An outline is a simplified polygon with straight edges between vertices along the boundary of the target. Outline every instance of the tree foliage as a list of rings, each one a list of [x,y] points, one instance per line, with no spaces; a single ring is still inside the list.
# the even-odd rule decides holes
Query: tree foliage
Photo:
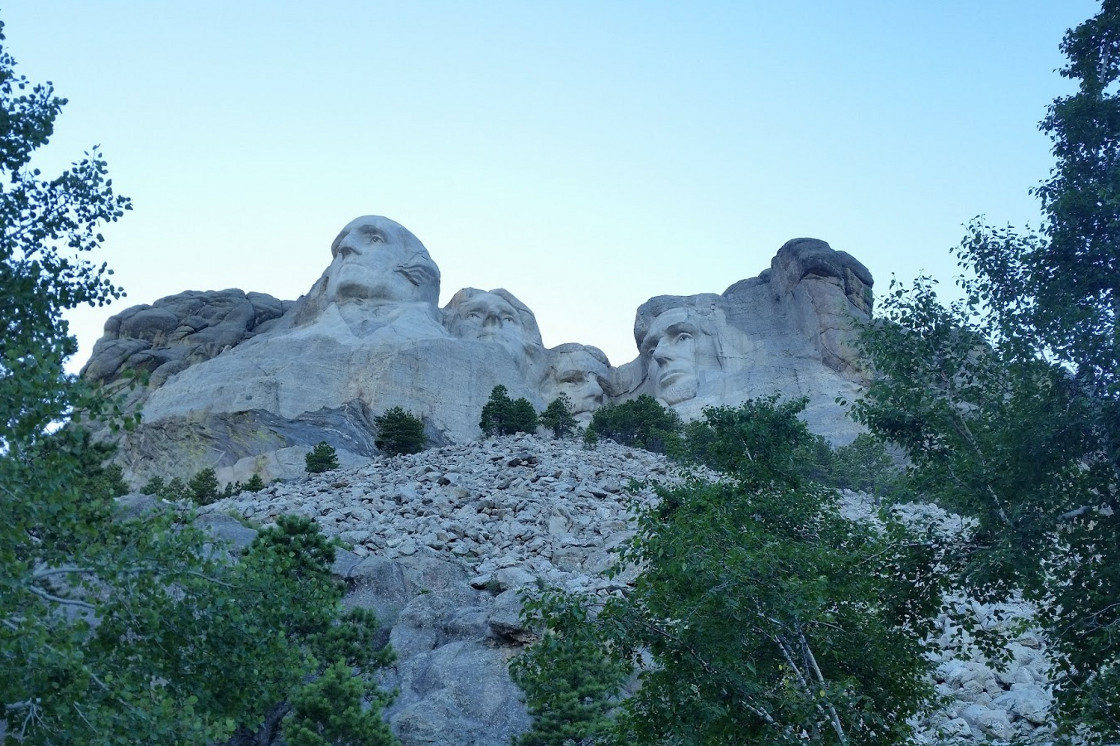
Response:
[[[594,438],[607,438],[622,444],[662,453],[679,451],[680,435],[683,425],[679,415],[674,411],[663,406],[650,395],[641,395],[635,399],[598,408],[593,414],[588,430],[594,433]]]
[[[479,426],[486,436],[497,435],[507,435],[519,432],[534,433],[538,426],[538,416],[531,403],[525,398],[513,400],[509,397],[507,388],[501,384],[493,388],[489,398],[482,411]]]
[[[33,447],[49,424],[67,413],[80,394],[72,378],[63,373],[62,362],[76,351],[76,341],[68,335],[61,311],[83,304],[100,306],[122,295],[110,280],[111,270],[82,257],[101,243],[100,227],[121,217],[131,206],[129,200],[114,193],[103,158],[95,148],[63,173],[47,179],[31,163],[35,151],[48,142],[65,99],[55,96],[51,84],[33,84],[15,72],[13,58],[0,45],[0,231],[0,353],[0,447],[14,450]],[[0,24],[0,43],[4,39]]]
[[[337,469],[339,466],[336,450],[324,440],[315,446],[305,455],[305,469],[308,474],[315,474]]]
[[[427,440],[422,419],[411,414],[400,407],[394,407],[373,419],[379,433],[375,442],[376,447],[386,453],[393,455],[418,453],[423,450]]]
[[[899,743],[911,733],[907,720],[930,703],[932,693],[924,651],[933,613],[939,606],[943,580],[932,568],[948,561],[942,543],[931,537],[914,537],[887,514],[879,527],[842,518],[834,493],[800,477],[796,455],[812,438],[796,416],[804,404],[766,399],[731,408],[708,409],[702,422],[689,427],[686,443],[696,448],[691,457],[725,472],[719,483],[692,479],[680,486],[657,488],[661,502],[640,514],[635,538],[620,552],[621,565],[642,568],[625,597],[607,599],[598,615],[586,622],[601,649],[619,664],[640,669],[641,687],[622,703],[607,742],[632,743]],[[552,630],[568,630],[588,607],[579,598],[561,595],[535,607]],[[552,646],[553,685],[572,689],[589,683],[573,674],[559,644],[567,638],[552,631],[539,645]],[[536,716],[539,729],[556,714],[546,708]],[[610,706],[612,689],[603,686],[599,708]],[[548,707],[557,708],[567,699],[552,692]]]
[[[352,676],[349,667],[339,660],[319,677],[292,696],[291,711],[283,726],[284,739],[287,746],[388,746],[397,743],[388,726],[379,716],[380,707],[363,708],[363,700],[367,695],[359,680]]]
[[[220,488],[215,470],[211,467],[207,467],[196,473],[189,481],[187,485],[193,500],[200,505],[207,505],[220,497]]]
[[[104,162],[95,151],[55,178],[45,178],[30,164],[34,151],[48,141],[63,102],[48,85],[33,85],[15,73],[13,59],[0,47],[0,352],[0,635],[0,717],[9,740],[22,743],[211,743],[246,733],[257,743],[273,743],[287,712],[328,667],[341,660],[369,692],[369,674],[390,655],[372,645],[374,621],[368,614],[340,612],[341,589],[328,572],[334,550],[310,523],[288,518],[260,534],[239,562],[190,522],[190,515],[159,509],[138,518],[119,512],[113,499],[124,487],[118,468],[104,464],[112,451],[94,441],[80,423],[115,411],[63,370],[63,362],[76,348],[61,313],[82,303],[101,304],[121,294],[109,281],[109,271],[81,257],[101,244],[100,225],[116,220],[130,204],[113,193]],[[187,494],[181,479],[152,489]]]
[[[1046,219],[1040,232],[1019,232],[974,221],[956,254],[967,275],[960,281],[965,299],[946,307],[938,301],[932,282],[922,277],[909,288],[894,286],[880,307],[886,321],[869,331],[864,344],[880,375],[855,412],[878,435],[900,445],[911,461],[909,480],[926,495],[979,521],[979,528],[961,554],[968,557],[964,577],[974,591],[997,596],[1019,587],[1038,603],[1057,661],[1057,701],[1066,729],[1094,741],[1120,738],[1120,470],[1120,182],[1120,96],[1120,2],[1105,0],[1100,13],[1066,34],[1061,47],[1068,61],[1061,74],[1078,82],[1077,92],[1054,101],[1040,127],[1051,136],[1056,163],[1050,178],[1037,189]]]
[[[630,667],[626,662],[610,656],[604,648],[603,641],[589,618],[590,598],[553,591],[547,591],[525,602],[521,616],[526,623],[543,629],[541,639],[509,664],[512,678],[525,691],[529,712],[533,719],[532,727],[514,741],[520,746],[561,746],[605,741],[613,731],[612,711],[617,707],[619,694]]]
[[[556,438],[570,437],[577,430],[578,423],[571,411],[569,397],[562,393],[554,399],[539,416],[540,424],[551,431]]]

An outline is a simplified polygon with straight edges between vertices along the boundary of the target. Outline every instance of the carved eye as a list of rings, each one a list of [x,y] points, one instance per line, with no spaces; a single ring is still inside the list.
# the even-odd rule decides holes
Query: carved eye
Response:
[[[676,336],[676,341],[678,342],[687,341],[692,339],[693,335],[688,332],[682,332]]]
[[[513,316],[503,315],[502,318],[503,323],[513,323],[514,321]]]
[[[364,236],[368,243],[385,243],[386,241],[384,234],[378,229],[371,227],[366,227],[361,230],[362,235]]]
[[[474,320],[478,320],[481,318],[481,314],[478,312],[471,312],[466,315],[466,319]]]

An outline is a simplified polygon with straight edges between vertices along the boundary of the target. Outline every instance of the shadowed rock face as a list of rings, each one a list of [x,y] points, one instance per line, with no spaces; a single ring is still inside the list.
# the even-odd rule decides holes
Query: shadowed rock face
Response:
[[[259,470],[267,477],[288,476],[302,469],[301,452],[325,439],[348,460],[370,455],[374,415],[398,405],[423,418],[430,438],[439,443],[477,438],[479,413],[494,385],[503,384],[514,398],[525,397],[539,410],[562,392],[570,398],[574,413],[585,422],[596,407],[649,393],[687,418],[699,416],[705,406],[728,404],[775,393],[810,398],[805,417],[812,428],[839,443],[852,439],[856,430],[833,401],[854,396],[866,376],[854,348],[858,324],[870,317],[872,277],[858,261],[814,238],[788,241],[761,275],[735,283],[722,294],[653,297],[638,309],[634,329],[638,358],[615,368],[597,348],[572,343],[546,350],[533,312],[508,291],[464,288],[439,310],[440,271],[419,239],[401,225],[381,216],[364,216],[348,223],[330,245],[330,263],[305,296],[293,302],[238,290],[182,293],[112,316],[82,375],[102,385],[125,381],[133,371],[151,373],[146,385],[132,388],[130,401],[143,412],[144,424],[126,439],[123,455],[136,479],[151,473],[190,475],[204,466],[219,467],[219,478],[242,479]]]
[[[722,297],[713,295],[688,296],[658,296],[639,307],[635,326],[635,339],[646,374],[646,387],[649,393],[667,405],[676,405],[696,397],[710,388],[710,384],[730,374],[734,361],[741,359],[749,341],[728,326]]]
[[[534,313],[511,293],[503,289],[484,291],[473,288],[464,288],[457,292],[443,309],[443,323],[456,338],[497,344],[507,351],[517,363],[527,381],[535,387],[543,375],[545,351]]]

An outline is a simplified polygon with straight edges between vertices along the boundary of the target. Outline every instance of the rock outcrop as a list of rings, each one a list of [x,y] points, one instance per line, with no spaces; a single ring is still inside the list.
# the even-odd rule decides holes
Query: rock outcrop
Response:
[[[673,483],[680,477],[665,457],[605,441],[589,452],[571,442],[519,435],[433,449],[411,456],[373,459],[369,464],[270,486],[258,493],[246,492],[199,509],[201,520],[243,547],[247,542],[246,529],[227,512],[267,525],[283,513],[311,516],[329,534],[349,544],[353,551],[341,552],[335,570],[349,585],[345,603],[374,610],[385,625],[399,659],[384,683],[401,691],[386,717],[404,744],[505,744],[530,725],[526,709],[508,674],[508,663],[533,636],[519,621],[519,589],[541,583],[589,594],[622,593],[633,572],[606,579],[602,572],[615,561],[611,550],[633,536],[632,515],[657,499],[650,489],[630,493],[622,484],[629,478]],[[1046,679],[1048,660],[1042,636],[1026,624],[1010,647],[1012,661],[1002,669],[984,660],[965,633],[943,615],[936,641],[935,680],[945,705],[919,724],[923,743],[974,743],[1046,737],[1051,694]],[[1030,607],[1022,603],[982,604],[963,599],[957,601],[983,628],[1029,621]],[[958,530],[962,521],[932,506],[910,505],[899,508],[905,520],[942,531]],[[874,509],[868,496],[844,492],[844,511],[853,520],[874,520]]]
[[[293,305],[264,294],[231,289],[220,291],[189,291],[160,299],[152,304],[132,307],[110,318],[104,327],[104,335],[96,344],[90,359],[82,372],[86,378],[97,383],[110,383],[118,380],[128,371],[147,372],[151,388],[161,386],[171,376],[194,364],[208,360],[266,330]]]
[[[860,262],[816,239],[795,239],[780,249],[768,269],[756,278],[735,283],[721,295],[657,296],[638,308],[635,326],[638,358],[615,368],[598,348],[570,343],[546,349],[532,311],[507,290],[461,289],[443,309],[437,308],[441,273],[423,245],[410,231],[385,217],[365,216],[349,223],[331,245],[331,263],[304,296],[293,302],[236,290],[183,293],[112,316],[82,375],[95,382],[123,387],[137,370],[151,375],[128,390],[128,400],[143,413],[143,425],[123,437],[121,452],[126,472],[137,481],[153,474],[188,476],[203,467],[215,467],[223,481],[242,479],[257,471],[267,478],[298,475],[303,451],[324,440],[352,464],[375,453],[372,417],[398,405],[423,418],[431,442],[465,441],[479,436],[478,416],[494,385],[504,385],[512,397],[526,397],[539,411],[557,395],[567,394],[584,423],[596,407],[650,393],[689,419],[704,408],[772,394],[810,399],[804,416],[812,429],[841,444],[857,432],[835,400],[854,398],[865,375],[852,345],[858,324],[870,318],[872,278]]]

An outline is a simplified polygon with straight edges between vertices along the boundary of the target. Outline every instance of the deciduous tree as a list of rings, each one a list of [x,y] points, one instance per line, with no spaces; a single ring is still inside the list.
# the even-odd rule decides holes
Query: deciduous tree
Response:
[[[48,140],[63,102],[48,85],[34,85],[15,73],[13,60],[0,44],[0,517],[0,714],[9,740],[22,743],[210,743],[249,732],[258,744],[274,741],[288,709],[337,660],[370,692],[368,674],[387,658],[373,646],[373,621],[367,614],[341,614],[341,591],[328,572],[334,549],[310,522],[284,519],[258,537],[241,561],[232,561],[184,515],[161,509],[137,518],[120,513],[112,499],[122,488],[119,471],[103,464],[111,450],[94,442],[79,423],[112,413],[112,407],[64,372],[63,363],[77,349],[61,313],[82,303],[101,304],[120,295],[106,268],[83,257],[102,243],[101,226],[120,217],[130,203],[114,194],[104,160],[94,151],[56,177],[45,177],[31,165],[34,152]],[[380,719],[376,706],[363,717]]]
[[[1058,710],[1068,731],[1106,742],[1120,737],[1120,470],[1120,95],[1120,1],[1104,0],[1100,13],[1067,33],[1061,45],[1068,61],[1061,74],[1077,82],[1077,91],[1054,101],[1040,127],[1051,136],[1056,164],[1049,179],[1037,189],[1046,219],[1040,232],[997,229],[975,220],[956,253],[967,275],[960,281],[965,299],[948,307],[938,301],[933,284],[922,277],[909,288],[894,286],[879,308],[885,321],[869,331],[864,344],[880,376],[855,412],[874,432],[900,445],[911,459],[910,479],[925,495],[980,521],[968,547],[965,579],[975,592],[996,596],[1021,588],[1038,603],[1056,656]]]

